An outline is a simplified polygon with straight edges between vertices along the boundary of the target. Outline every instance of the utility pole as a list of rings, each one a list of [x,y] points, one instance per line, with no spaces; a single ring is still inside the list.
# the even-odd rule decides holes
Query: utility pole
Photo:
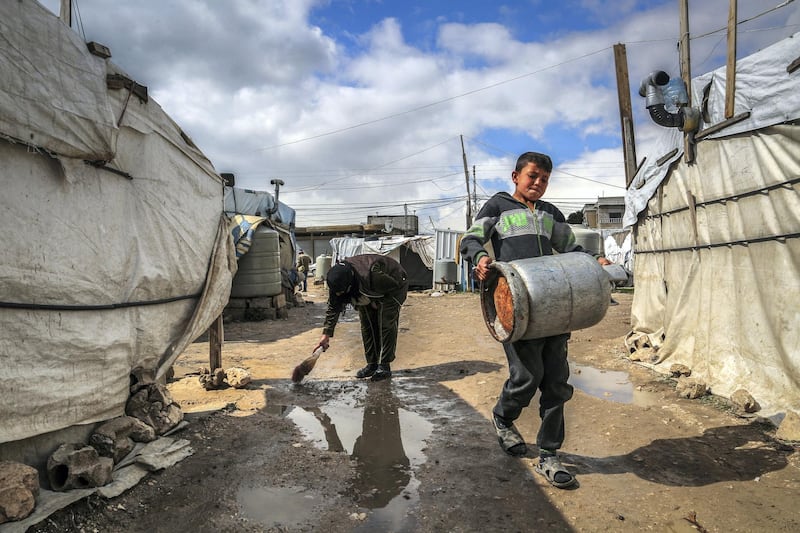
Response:
[[[467,200],[466,205],[466,229],[470,228],[472,224],[472,218],[471,197],[470,192],[469,173],[463,139],[463,135],[460,136],[462,151],[462,155],[465,175],[466,183],[467,196],[466,197]]]
[[[626,188],[631,184],[637,169],[633,123],[633,119],[629,85],[629,76],[625,44],[619,43],[614,45],[614,51],[617,87],[621,126]]]

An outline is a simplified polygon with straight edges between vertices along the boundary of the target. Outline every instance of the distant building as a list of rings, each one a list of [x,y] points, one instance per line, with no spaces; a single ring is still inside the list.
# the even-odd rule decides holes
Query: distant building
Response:
[[[593,229],[604,230],[623,229],[622,220],[625,208],[624,196],[615,196],[611,197],[599,197],[595,203],[589,203],[585,204],[582,211],[584,215],[583,221],[586,226]]]
[[[387,232],[391,232],[395,234],[400,234],[409,236],[418,234],[418,217],[415,215],[400,215],[386,216],[376,215],[367,217],[367,225],[382,225],[386,228]]]
[[[329,225],[298,227],[294,228],[297,246],[302,249],[313,258],[321,254],[331,254],[330,242],[331,238],[348,237],[355,237],[373,240],[383,237],[392,236],[407,236],[416,235],[417,215],[399,216],[369,216],[367,224]]]

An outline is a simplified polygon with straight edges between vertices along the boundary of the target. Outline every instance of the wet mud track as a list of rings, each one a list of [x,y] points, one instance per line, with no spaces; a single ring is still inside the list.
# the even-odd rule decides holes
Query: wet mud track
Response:
[[[756,419],[741,419],[709,402],[678,398],[671,383],[626,360],[622,340],[629,328],[630,298],[624,294],[599,326],[574,333],[569,348],[575,394],[566,407],[567,434],[561,456],[580,481],[578,490],[558,490],[532,471],[537,449],[518,459],[501,452],[488,417],[508,371],[503,352],[487,334],[474,294],[437,298],[412,293],[401,317],[401,332],[393,379],[374,383],[352,377],[363,362],[358,321],[340,323],[334,345],[299,386],[290,382],[291,371],[319,340],[320,303],[296,309],[287,321],[227,324],[224,365],[246,368],[254,378],[247,388],[204,391],[192,371],[208,362],[208,344],[198,341],[183,354],[170,390],[183,407],[189,426],[175,436],[189,440],[195,454],[165,470],[154,473],[114,500],[91,497],[60,511],[30,530],[34,533],[79,532],[296,532],[407,531],[422,532],[633,531],[708,532],[797,531],[800,526],[796,509],[800,488],[800,453],[773,440],[774,430]],[[516,423],[528,443],[534,439],[539,424],[535,400]]]
[[[313,447],[316,453],[340,454],[350,459],[351,475],[339,493],[339,505],[346,507],[348,521],[340,524],[341,531],[524,531],[536,524],[556,530],[570,530],[559,515],[547,504],[536,506],[535,487],[531,486],[530,473],[521,461],[502,454],[486,419],[439,382],[495,369],[495,365],[476,361],[396,373],[391,381],[374,383],[369,381],[314,381],[271,389],[268,394],[266,411],[291,422],[304,437],[303,447]],[[261,512],[271,503],[263,501],[259,507],[251,500],[256,513],[243,512],[265,526],[278,526],[273,521],[278,513]],[[285,527],[303,527],[300,522],[279,524]],[[298,500],[309,495],[297,492],[294,497]]]

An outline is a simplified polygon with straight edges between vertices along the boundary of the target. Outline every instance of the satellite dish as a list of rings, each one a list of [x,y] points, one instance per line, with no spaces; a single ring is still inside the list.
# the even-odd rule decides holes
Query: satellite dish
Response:
[[[391,233],[391,232],[393,229],[393,222],[390,220],[386,221],[385,220],[384,228],[384,232],[387,233]]]

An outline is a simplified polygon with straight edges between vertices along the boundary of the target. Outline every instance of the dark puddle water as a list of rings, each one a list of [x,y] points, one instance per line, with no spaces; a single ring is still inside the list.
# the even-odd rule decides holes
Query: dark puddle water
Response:
[[[616,402],[644,406],[653,406],[661,403],[661,397],[655,393],[637,390],[631,382],[628,372],[597,369],[593,367],[570,363],[571,372],[569,382],[576,388],[592,396]]]
[[[419,482],[415,474],[416,469],[428,460],[423,450],[433,430],[433,424],[404,406],[433,401],[425,398],[424,387],[416,387],[413,380],[394,378],[391,382],[314,383],[318,387],[326,387],[325,396],[330,398],[315,407],[268,403],[267,411],[292,421],[310,444],[321,450],[347,454],[356,461],[357,475],[352,481],[358,497],[356,510],[366,513],[363,521],[354,521],[353,531],[415,531],[415,523],[411,512],[419,500]],[[262,487],[241,487],[237,497],[244,516],[268,527],[299,528],[309,516],[325,503],[325,496],[307,487]],[[588,394],[611,401],[646,406],[659,404],[660,397],[655,394],[636,390],[626,372],[602,370],[588,366],[571,364],[570,384]],[[401,402],[397,395],[403,395],[408,401]],[[393,383],[402,382],[401,386],[394,388]]]
[[[419,482],[415,475],[416,469],[428,460],[423,450],[434,426],[418,414],[402,406],[390,382],[377,383],[359,383],[336,390],[332,398],[316,407],[305,407],[269,404],[268,411],[291,420],[310,443],[319,449],[349,454],[356,462],[358,475],[351,481],[358,496],[359,511],[369,510],[361,520],[354,522],[354,531],[414,531],[414,523],[410,512],[419,500]],[[299,527],[316,502],[322,503],[322,496],[306,488],[249,487],[240,489],[238,499],[244,516],[267,526],[288,528]]]

